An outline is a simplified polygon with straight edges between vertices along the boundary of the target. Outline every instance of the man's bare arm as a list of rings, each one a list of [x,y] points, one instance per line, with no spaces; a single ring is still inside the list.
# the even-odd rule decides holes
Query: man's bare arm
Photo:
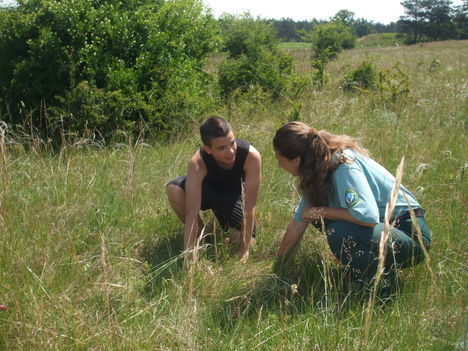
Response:
[[[248,251],[250,246],[255,220],[255,208],[261,181],[261,155],[251,144],[245,164],[245,175],[246,173],[244,188],[245,202],[244,207],[245,220],[243,224],[239,246],[239,255],[244,262],[248,259]]]
[[[196,242],[198,234],[201,228],[198,228],[198,217],[201,205],[201,195],[202,191],[201,189],[203,180],[207,173],[204,163],[198,151],[197,151],[189,162],[188,167],[186,184],[185,189],[185,214],[184,245],[185,250],[193,248]]]

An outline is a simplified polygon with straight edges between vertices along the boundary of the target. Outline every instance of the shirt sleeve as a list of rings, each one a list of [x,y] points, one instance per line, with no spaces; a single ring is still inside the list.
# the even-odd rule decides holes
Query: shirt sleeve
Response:
[[[298,205],[295,210],[294,216],[294,220],[297,221],[302,222],[304,221],[302,218],[302,213],[305,207],[306,207],[309,205],[307,200],[306,200],[304,196],[302,196]]]
[[[354,164],[347,164],[343,163],[337,168],[333,175],[334,181],[336,188],[336,194],[341,208],[347,208],[352,216],[357,220],[364,223],[379,223],[379,210],[373,193],[365,175],[358,165]]]

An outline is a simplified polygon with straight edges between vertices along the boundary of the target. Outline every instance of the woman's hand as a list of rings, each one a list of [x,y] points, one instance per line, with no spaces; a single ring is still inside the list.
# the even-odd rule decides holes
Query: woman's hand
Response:
[[[303,210],[302,215],[302,219],[305,221],[310,222],[318,219],[324,217],[324,208],[322,207],[308,207]]]
[[[339,220],[346,221],[357,224],[363,226],[369,227],[373,227],[378,223],[366,223],[359,221],[355,218],[351,214],[348,209],[343,208],[329,207],[309,207],[303,209],[302,215],[302,219],[308,223],[316,220],[320,218],[325,218],[331,220]]]

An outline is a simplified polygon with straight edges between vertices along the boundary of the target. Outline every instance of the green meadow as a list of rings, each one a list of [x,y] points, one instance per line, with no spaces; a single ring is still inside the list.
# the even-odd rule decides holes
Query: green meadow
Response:
[[[272,102],[266,95],[255,89],[213,112],[229,118],[237,136],[249,140],[263,155],[262,183],[257,207],[258,240],[246,264],[240,264],[233,249],[222,245],[222,233],[210,213],[203,213],[207,236],[201,243],[198,262],[187,266],[181,253],[183,226],[170,209],[165,193],[165,182],[185,173],[187,160],[200,145],[196,124],[177,130],[164,142],[139,139],[122,134],[122,142],[106,145],[87,139],[65,142],[58,151],[30,134],[14,134],[4,125],[1,130],[0,189],[0,303],[8,307],[0,312],[0,350],[399,350],[465,350],[468,346],[467,289],[467,187],[468,41],[450,41],[408,46],[361,48],[343,52],[325,69],[325,84],[321,89],[314,87],[308,47],[292,45],[283,49],[294,56],[295,80],[290,98]],[[338,265],[330,253],[324,234],[309,228],[297,250],[281,265],[273,258],[299,196],[295,186],[296,180],[278,167],[270,144],[277,127],[297,118],[319,129],[358,137],[374,158],[394,174],[404,155],[405,167],[402,181],[424,206],[433,237],[429,259],[416,267],[400,271],[403,289],[392,301],[369,303],[369,296],[346,293]],[[344,75],[367,59],[388,79],[383,90],[345,93],[340,86]]]

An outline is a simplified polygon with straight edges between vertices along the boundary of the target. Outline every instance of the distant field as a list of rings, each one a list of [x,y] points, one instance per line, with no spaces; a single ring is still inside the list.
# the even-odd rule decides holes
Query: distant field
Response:
[[[371,34],[358,39],[355,47],[362,48],[388,47],[403,45],[403,39],[398,37],[398,33],[374,33],[376,34]]]
[[[164,193],[167,180],[185,173],[187,161],[199,144],[196,126],[188,125],[185,130],[174,131],[171,141],[163,143],[128,138],[125,143],[106,146],[90,139],[66,144],[57,152],[51,152],[45,141],[35,139],[33,135],[6,135],[0,138],[0,303],[8,307],[0,312],[0,350],[256,350],[459,351],[467,349],[467,215],[468,184],[467,179],[468,41],[450,41],[409,46],[393,45],[346,51],[326,66],[326,82],[321,90],[311,84],[312,71],[305,44],[283,44],[294,58],[294,72],[299,76],[292,86],[290,95],[273,103],[257,89],[212,112],[229,117],[237,136],[251,141],[263,156],[263,178],[258,204],[258,242],[247,265],[240,264],[234,252],[220,243],[223,236],[210,214],[204,214],[208,233],[215,233],[215,239],[204,243],[197,266],[185,267],[181,253],[183,227],[170,209]],[[347,295],[325,237],[312,228],[307,231],[299,248],[286,267],[279,267],[273,258],[299,196],[294,187],[295,180],[279,168],[270,144],[276,128],[291,119],[299,119],[315,127],[358,137],[377,160],[393,172],[405,154],[406,164],[403,181],[423,205],[434,236],[429,261],[400,273],[404,289],[391,304],[368,306],[367,296]],[[345,94],[339,85],[345,73],[369,59],[379,72],[386,70],[394,79],[387,90]],[[408,88],[407,94],[398,94],[402,87]]]
[[[357,39],[356,44],[356,48],[373,48],[397,46],[403,45],[403,39],[398,37],[398,33],[375,33]],[[310,49],[310,43],[298,42],[282,42],[279,46],[283,49],[290,52],[295,51],[301,50]]]
[[[279,46],[281,49],[290,50],[292,51],[295,50],[307,49],[310,48],[311,43],[299,42],[281,42]]]

